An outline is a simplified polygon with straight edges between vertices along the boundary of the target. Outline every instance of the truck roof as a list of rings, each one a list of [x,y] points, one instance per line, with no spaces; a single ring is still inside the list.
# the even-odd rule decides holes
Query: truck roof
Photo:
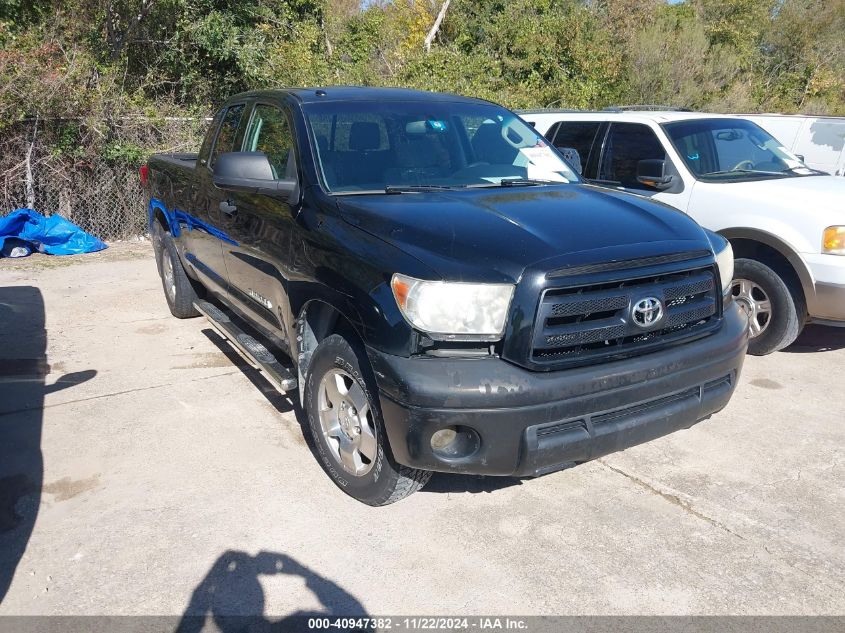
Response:
[[[248,92],[235,96],[258,96],[277,97],[285,95],[290,95],[303,103],[335,101],[460,101],[466,102],[489,103],[485,100],[453,94],[432,92],[401,88],[368,87],[360,86],[327,86],[308,88],[285,88]]]

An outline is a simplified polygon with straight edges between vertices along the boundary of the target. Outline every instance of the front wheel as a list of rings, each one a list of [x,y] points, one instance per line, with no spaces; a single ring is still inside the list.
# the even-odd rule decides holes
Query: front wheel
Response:
[[[365,355],[360,345],[350,343],[342,335],[334,334],[324,339],[314,351],[305,386],[305,407],[311,432],[321,465],[339,488],[356,499],[371,506],[383,506],[397,501],[420,489],[430,478],[431,473],[397,464],[390,454],[383,422],[376,397],[376,386]]]
[[[800,333],[804,323],[805,311],[803,299],[798,292],[793,293],[782,277],[766,264],[756,260],[740,258],[736,260],[732,291],[733,299],[748,316],[750,337],[748,351],[751,355],[765,355],[784,348],[793,343]]]

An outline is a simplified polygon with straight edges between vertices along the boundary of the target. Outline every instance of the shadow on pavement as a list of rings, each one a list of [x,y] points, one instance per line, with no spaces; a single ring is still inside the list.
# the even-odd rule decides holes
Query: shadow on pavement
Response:
[[[44,398],[46,394],[68,388],[91,379],[97,371],[91,370],[64,375],[51,385],[45,385],[45,379],[51,369],[46,356],[47,342],[44,302],[40,291],[35,286],[0,287],[0,603],[5,597],[30,538],[39,509],[43,479],[43,462],[41,448]]]
[[[244,375],[262,394],[279,413],[288,413],[298,407],[298,396],[296,391],[286,394],[282,394],[264,377],[260,371],[254,368],[217,332],[211,328],[204,328],[202,332],[218,349],[221,353],[225,355],[235,367],[239,369]]]
[[[781,351],[789,353],[800,353],[834,351],[845,348],[845,327],[834,327],[818,325],[808,325],[793,344]]]
[[[270,631],[310,631],[308,618],[329,616],[346,617],[367,617],[366,610],[358,600],[334,582],[314,572],[288,555],[265,551],[253,556],[241,551],[227,551],[219,557],[207,575],[194,590],[189,604],[177,628],[175,633],[198,633],[202,631],[219,631],[223,633]],[[281,575],[298,576],[323,607],[319,610],[297,610],[278,619],[265,614],[266,600],[260,581],[261,576]]]
[[[280,393],[263,375],[260,371],[254,368],[222,337],[210,327],[202,330],[203,334],[229,359],[278,412],[283,414],[293,412],[309,450],[314,453],[315,449],[305,413],[301,408],[297,390],[284,394]]]
[[[444,473],[434,473],[431,479],[420,492],[425,493],[490,493],[509,487],[522,485],[522,480],[513,477],[495,476],[467,475]]]

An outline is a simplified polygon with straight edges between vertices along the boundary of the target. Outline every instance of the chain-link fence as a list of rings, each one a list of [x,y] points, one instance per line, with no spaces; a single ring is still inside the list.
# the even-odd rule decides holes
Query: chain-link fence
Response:
[[[204,119],[177,119],[157,120],[133,118],[112,122],[95,124],[79,121],[28,121],[16,123],[0,131],[0,217],[20,207],[30,207],[47,216],[59,214],[101,239],[108,241],[131,239],[147,233],[146,211],[138,171],[139,163],[147,153],[154,151],[196,151],[205,125]],[[130,148],[135,154],[135,161],[122,156],[115,160],[103,154],[116,153],[114,148]]]
[[[102,240],[119,240],[141,236],[147,232],[143,199],[137,169],[102,164],[89,168],[79,168],[65,173],[48,167],[32,171],[32,185],[28,192],[26,177],[22,174],[7,174],[3,183],[2,198],[2,209],[6,212],[22,207],[29,206],[47,216],[59,214]]]

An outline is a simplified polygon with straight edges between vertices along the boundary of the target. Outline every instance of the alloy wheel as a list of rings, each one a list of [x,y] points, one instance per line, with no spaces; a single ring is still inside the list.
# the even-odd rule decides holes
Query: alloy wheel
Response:
[[[747,279],[738,278],[732,281],[732,293],[734,300],[746,314],[749,320],[751,339],[761,335],[768,327],[772,317],[772,308],[770,299],[763,289],[756,283]]]
[[[334,368],[327,372],[320,381],[318,395],[319,419],[323,435],[336,461],[346,472],[359,477],[368,473],[375,464],[377,452],[377,443],[375,426],[367,397],[361,385],[342,369]]]

